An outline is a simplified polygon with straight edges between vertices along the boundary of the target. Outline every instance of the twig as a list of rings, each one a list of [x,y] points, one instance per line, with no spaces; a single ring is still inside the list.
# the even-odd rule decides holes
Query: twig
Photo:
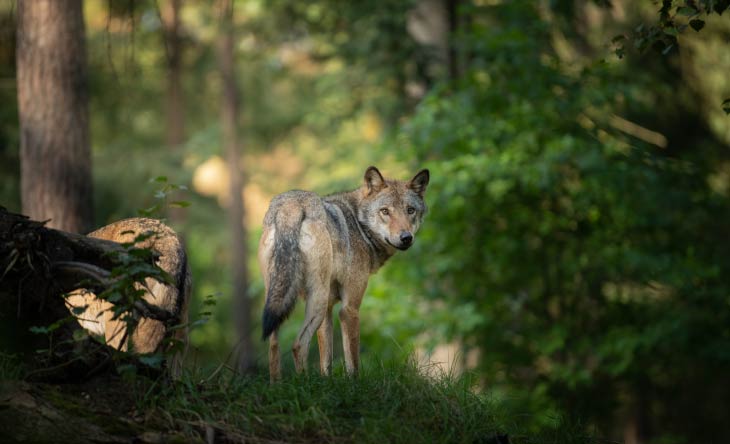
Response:
[[[95,280],[104,287],[108,287],[119,280],[110,278],[111,272],[97,266],[81,262],[65,261],[59,261],[52,264],[52,270],[59,271],[63,273],[71,273],[80,274]],[[160,321],[165,323],[178,320],[178,316],[167,310],[153,305],[144,299],[140,299],[134,302],[133,307],[144,317]],[[152,293],[149,288],[145,285],[149,293]]]
[[[51,266],[51,271],[72,274],[81,274],[96,281],[106,287],[110,286],[114,281],[110,279],[111,273],[103,268],[87,263],[72,261],[56,261]]]

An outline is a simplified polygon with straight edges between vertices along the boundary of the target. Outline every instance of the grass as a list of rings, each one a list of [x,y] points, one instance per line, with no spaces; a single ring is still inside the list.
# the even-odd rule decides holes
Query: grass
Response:
[[[350,378],[340,372],[330,377],[322,377],[314,372],[304,375],[287,375],[280,383],[270,384],[266,375],[246,377],[230,374],[218,375],[211,381],[195,382],[201,375],[188,375],[179,383],[147,392],[140,402],[140,409],[155,413],[163,428],[175,429],[191,437],[200,437],[202,430],[224,437],[224,441],[239,442],[340,443],[499,443],[562,444],[599,442],[582,435],[580,428],[558,425],[555,429],[542,431],[531,437],[526,436],[504,410],[485,394],[477,392],[469,377],[453,377],[446,375],[436,378],[424,377],[412,363],[400,364],[365,363],[359,378]],[[513,424],[510,430],[504,429],[503,424]]]
[[[18,399],[34,398],[36,404],[52,406],[59,421],[43,432],[65,437],[86,436],[84,431],[107,434],[100,439],[140,440],[144,442],[177,442],[196,443],[215,442],[239,443],[415,443],[528,444],[592,444],[605,443],[586,434],[586,427],[574,422],[557,420],[547,426],[535,427],[537,415],[524,413],[525,404],[515,400],[501,401],[480,390],[471,376],[425,376],[413,361],[386,363],[365,361],[359,377],[347,377],[340,366],[332,377],[322,377],[313,369],[309,374],[299,375],[287,371],[283,380],[270,385],[268,375],[242,376],[227,370],[213,372],[197,370],[187,372],[180,381],[163,383],[138,376],[131,379],[112,374],[75,384],[52,385],[12,382],[22,369],[17,369],[18,362],[10,355],[0,355],[0,371],[9,381],[1,385],[7,393],[22,393]],[[73,425],[77,432],[54,430],[59,422]],[[23,414],[23,407],[15,414]]]

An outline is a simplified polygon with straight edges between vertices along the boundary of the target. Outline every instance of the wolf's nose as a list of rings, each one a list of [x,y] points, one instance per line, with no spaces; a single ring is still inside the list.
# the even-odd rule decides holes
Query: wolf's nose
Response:
[[[400,235],[400,240],[403,245],[409,245],[413,242],[413,237],[411,233],[409,232],[402,232]]]

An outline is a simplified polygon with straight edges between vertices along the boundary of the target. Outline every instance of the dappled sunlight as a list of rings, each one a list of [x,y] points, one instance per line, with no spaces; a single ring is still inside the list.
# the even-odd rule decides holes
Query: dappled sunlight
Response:
[[[468,371],[472,371],[477,368],[479,360],[479,349],[473,349],[464,354],[464,344],[457,342],[450,342],[452,343],[438,344],[431,349],[421,348],[416,349],[415,356],[419,371],[425,376],[438,379],[448,375],[455,377],[461,376]]]
[[[230,188],[228,167],[223,159],[218,156],[213,156],[196,167],[192,178],[193,190],[201,195],[215,198],[220,206],[226,209],[230,204]],[[255,229],[260,226],[272,195],[264,192],[259,184],[252,181],[260,178],[263,174],[259,171],[244,187],[241,197],[245,207],[245,218],[246,225]],[[291,172],[297,173],[298,169],[295,165],[294,170],[280,167],[293,159],[286,159],[286,154],[282,154],[282,150],[275,150],[276,154],[251,157],[251,161],[262,167],[262,171],[267,171],[270,179],[278,174],[282,176],[278,180],[287,181],[292,180]]]
[[[311,76],[321,73],[324,68],[321,64],[314,61],[311,57],[311,48],[305,43],[282,45],[280,48],[277,55],[282,64],[290,68],[296,73]]]
[[[229,197],[230,192],[228,170],[225,161],[219,156],[213,156],[195,168],[192,179],[193,189],[197,192],[205,196],[216,197],[221,205],[225,205]]]
[[[711,127],[725,144],[730,143],[730,120],[718,105],[726,97],[730,96],[730,87],[727,74],[730,70],[730,55],[727,50],[727,38],[722,36],[730,32],[730,25],[725,17],[712,17],[706,21],[706,26],[710,32],[698,33],[694,35],[690,34],[683,38],[683,50],[680,54],[681,58],[680,68],[688,80],[688,84],[699,93],[704,102],[700,108],[708,114],[708,120]]]
[[[265,152],[246,156],[244,161],[246,165],[255,166],[255,168],[250,168],[249,181],[273,193],[282,191],[282,187],[290,186],[299,180],[304,172],[305,165],[299,150],[294,150],[294,144],[299,145],[299,138],[295,136],[291,136],[275,146],[270,150]],[[309,139],[311,144],[317,141]]]
[[[264,192],[258,184],[250,183],[244,187],[243,194],[243,198],[245,206],[245,211],[246,225],[251,228],[254,233],[259,230],[270,201],[273,196]]]

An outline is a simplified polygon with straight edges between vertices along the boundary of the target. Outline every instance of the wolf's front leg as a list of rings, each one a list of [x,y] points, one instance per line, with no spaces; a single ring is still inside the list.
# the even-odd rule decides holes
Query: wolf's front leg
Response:
[[[317,336],[319,349],[320,363],[320,368],[321,374],[326,376],[330,375],[333,361],[333,330],[332,307],[329,306],[325,315],[325,317],[320,327],[317,332]]]

